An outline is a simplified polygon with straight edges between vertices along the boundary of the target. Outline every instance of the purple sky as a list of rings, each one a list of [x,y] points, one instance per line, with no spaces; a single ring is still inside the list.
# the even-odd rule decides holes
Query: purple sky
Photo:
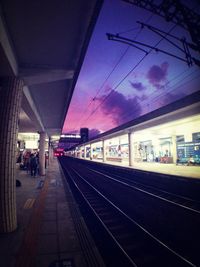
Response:
[[[152,51],[145,57],[145,53],[131,46],[119,42],[113,41],[107,39],[106,33],[118,34],[121,36],[139,41],[154,46],[158,43],[158,48],[166,50],[171,53],[175,54],[184,58],[184,54],[157,35],[151,31],[145,28],[141,29],[137,21],[146,23],[170,33],[180,38],[184,36],[190,41],[190,37],[188,33],[181,28],[171,23],[167,23],[164,19],[145,10],[119,0],[106,0],[99,17],[75,88],[74,93],[63,128],[63,133],[72,132],[79,132],[81,127],[88,127],[93,135],[106,131],[178,99],[195,91],[199,90],[200,78],[200,71],[199,67],[194,65],[190,67],[184,62],[159,52]],[[197,9],[197,0],[190,1],[190,9],[195,8],[199,13],[200,5]],[[148,48],[142,48],[148,51]],[[194,54],[195,57],[199,56]]]

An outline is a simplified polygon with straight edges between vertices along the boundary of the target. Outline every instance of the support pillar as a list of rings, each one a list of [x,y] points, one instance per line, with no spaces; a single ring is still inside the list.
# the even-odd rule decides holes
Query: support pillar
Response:
[[[49,137],[49,164],[52,162],[53,158],[53,149],[51,140]]]
[[[90,157],[91,161],[93,158],[93,154],[92,145],[90,143]]]
[[[16,198],[16,182],[15,178],[16,166],[16,152],[17,144],[18,124],[23,88],[23,84],[22,80],[14,77],[0,77],[0,151],[1,155],[0,166],[0,233],[6,233],[14,231],[17,227]]]
[[[105,140],[102,140],[103,154],[103,162],[106,162],[106,151]]]
[[[129,154],[129,166],[133,166],[134,165],[134,161],[133,148],[133,135],[130,131],[128,134],[128,140]]]
[[[45,175],[45,143],[46,133],[44,132],[40,132],[40,136],[39,149],[39,167],[40,175],[43,176]]]
[[[86,159],[86,146],[84,146],[84,159]]]
[[[177,162],[177,146],[176,139],[176,135],[173,135],[172,138],[172,151],[173,163],[176,164]]]

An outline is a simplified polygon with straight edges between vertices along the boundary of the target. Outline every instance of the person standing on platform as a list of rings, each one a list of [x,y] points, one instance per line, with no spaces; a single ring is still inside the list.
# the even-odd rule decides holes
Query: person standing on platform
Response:
[[[31,154],[30,159],[30,170],[31,176],[34,176],[35,177],[37,173],[38,163],[38,157],[37,159],[36,154]]]

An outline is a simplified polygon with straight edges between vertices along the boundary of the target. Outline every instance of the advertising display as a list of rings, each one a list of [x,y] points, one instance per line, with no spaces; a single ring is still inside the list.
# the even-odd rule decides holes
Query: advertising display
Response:
[[[101,141],[100,142],[94,143],[93,143],[91,147],[92,151],[90,153],[92,159],[99,160],[103,160],[103,149],[102,145],[103,145]]]
[[[190,164],[191,166],[192,162],[194,165],[200,165],[200,142],[185,142],[177,144],[177,163]]]

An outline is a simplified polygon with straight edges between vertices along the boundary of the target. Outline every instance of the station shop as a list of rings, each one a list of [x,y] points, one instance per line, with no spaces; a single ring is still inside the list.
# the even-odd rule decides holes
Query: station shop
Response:
[[[19,133],[18,136],[16,154],[16,162],[18,163],[22,163],[29,158],[32,153],[36,153],[39,152],[40,135],[37,133]],[[44,146],[45,151],[45,155],[48,159],[49,149],[49,140],[47,139],[45,139],[45,148]]]
[[[151,163],[155,162],[163,164],[188,164],[189,160],[196,165],[200,165],[200,116],[199,114],[190,116],[181,119],[177,119],[172,121],[158,124],[154,123],[154,126],[149,127],[149,122],[145,127],[145,124],[132,128],[128,134],[126,129],[118,133],[120,135],[113,137],[105,136],[103,140],[99,140],[91,142],[76,148],[75,150],[68,153],[69,155],[81,158],[106,162],[120,162],[124,165],[134,165],[134,163],[143,162]]]

